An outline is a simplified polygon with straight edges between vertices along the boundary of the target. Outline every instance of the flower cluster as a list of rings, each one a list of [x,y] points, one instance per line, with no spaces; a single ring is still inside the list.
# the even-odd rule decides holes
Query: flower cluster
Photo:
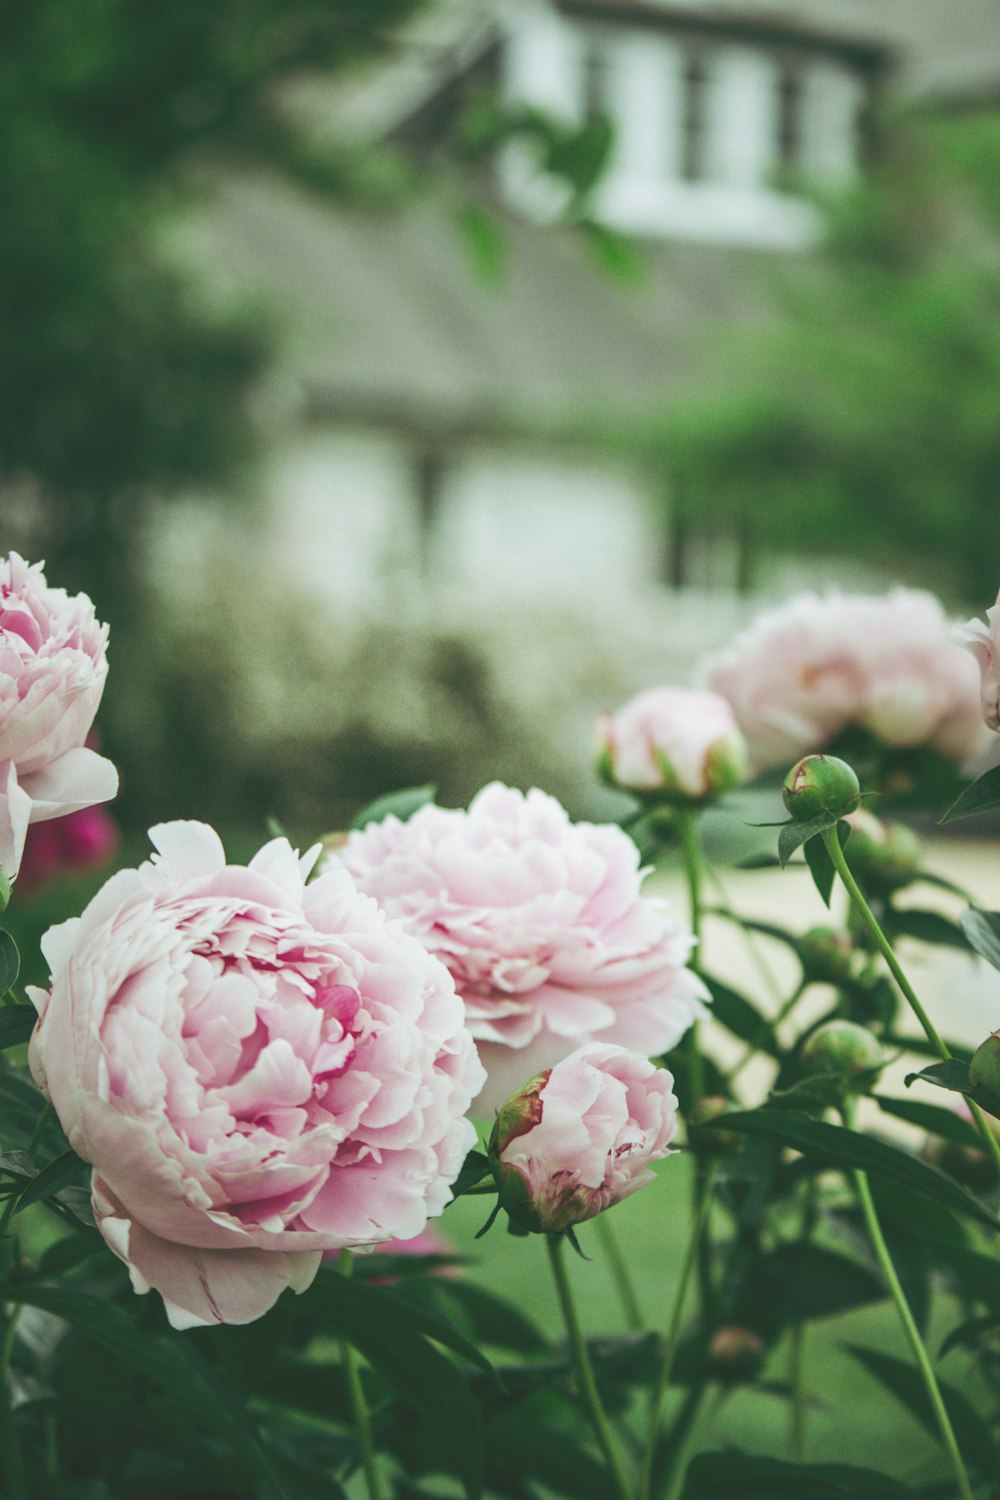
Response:
[[[467,811],[425,806],[404,824],[393,816],[353,833],[326,863],[344,865],[359,886],[446,964],[465,1003],[469,1028],[479,1043],[489,1082],[477,1105],[484,1112],[497,1106],[525,1080],[589,1040],[607,1041],[650,1057],[672,1049],[704,1010],[705,987],[686,965],[693,943],[690,931],[671,918],[665,903],[642,896],[638,853],[632,841],[616,825],[573,824],[558,801],[536,789],[525,794],[494,783],[478,794]]]

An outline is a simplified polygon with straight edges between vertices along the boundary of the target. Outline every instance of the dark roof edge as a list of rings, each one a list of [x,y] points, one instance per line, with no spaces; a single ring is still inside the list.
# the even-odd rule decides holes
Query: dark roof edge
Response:
[[[655,0],[555,0],[558,9],[566,14],[624,24],[648,27],[653,24],[663,30],[681,31],[693,35],[724,35],[728,38],[754,43],[781,43],[804,46],[850,60],[857,65],[872,70],[882,70],[897,59],[897,49],[891,45],[864,40],[832,30],[812,27],[797,21],[779,17],[747,17],[744,12],[719,7],[709,12],[672,6],[669,10]]]

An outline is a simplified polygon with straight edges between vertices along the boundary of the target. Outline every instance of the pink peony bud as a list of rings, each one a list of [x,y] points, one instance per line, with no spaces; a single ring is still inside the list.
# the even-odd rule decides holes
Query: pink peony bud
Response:
[[[53,819],[113,798],[117,790],[117,775],[111,763],[84,745],[101,699],[107,671],[107,628],[96,621],[92,603],[85,595],[69,597],[64,590],[48,587],[40,566],[29,566],[17,553],[0,560],[0,868],[11,878],[19,871],[28,825]]]
[[[1000,730],[1000,594],[996,603],[986,611],[986,623],[975,618],[955,629],[954,640],[968,648],[976,659],[980,670],[982,715],[988,728],[994,731]]]
[[[728,1325],[717,1329],[710,1340],[708,1354],[713,1371],[720,1380],[739,1381],[753,1378],[763,1367],[766,1352],[764,1343],[760,1336],[753,1331],[742,1327]]]
[[[654,1179],[648,1164],[671,1154],[668,1148],[677,1126],[672,1074],[639,1056],[616,1047],[590,1043],[528,1083],[499,1110],[489,1148],[502,1206],[519,1227],[534,1232],[558,1232],[593,1217]]]
[[[748,768],[745,742],[726,700],[714,693],[671,688],[657,688],[638,695],[615,714],[604,713],[597,724],[597,764],[601,775],[611,784],[636,793],[661,793],[679,800],[701,800],[740,785]]]

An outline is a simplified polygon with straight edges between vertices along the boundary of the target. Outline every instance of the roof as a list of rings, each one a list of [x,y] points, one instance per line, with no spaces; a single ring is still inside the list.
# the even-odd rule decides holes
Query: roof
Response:
[[[433,200],[380,216],[331,207],[274,177],[228,178],[221,186],[205,249],[239,290],[263,292],[290,331],[283,360],[313,421],[361,422],[405,432],[450,436],[585,430],[598,414],[609,422],[655,409],[704,369],[716,332],[768,316],[775,267],[788,259],[777,252],[679,242],[651,242],[643,248],[645,275],[633,287],[596,268],[578,231],[513,222],[502,226],[509,248],[507,273],[497,287],[478,280],[448,207]]]

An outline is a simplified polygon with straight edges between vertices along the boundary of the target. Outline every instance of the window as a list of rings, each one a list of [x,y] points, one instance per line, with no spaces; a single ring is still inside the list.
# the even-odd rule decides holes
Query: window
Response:
[[[681,109],[681,139],[680,166],[682,178],[687,181],[702,181],[707,174],[707,112],[709,73],[704,57],[697,53],[692,53],[686,58],[682,74]]]
[[[800,171],[802,154],[803,81],[800,69],[794,65],[785,65],[780,70],[778,80],[778,95],[776,157],[780,181],[787,185],[792,184]]]

